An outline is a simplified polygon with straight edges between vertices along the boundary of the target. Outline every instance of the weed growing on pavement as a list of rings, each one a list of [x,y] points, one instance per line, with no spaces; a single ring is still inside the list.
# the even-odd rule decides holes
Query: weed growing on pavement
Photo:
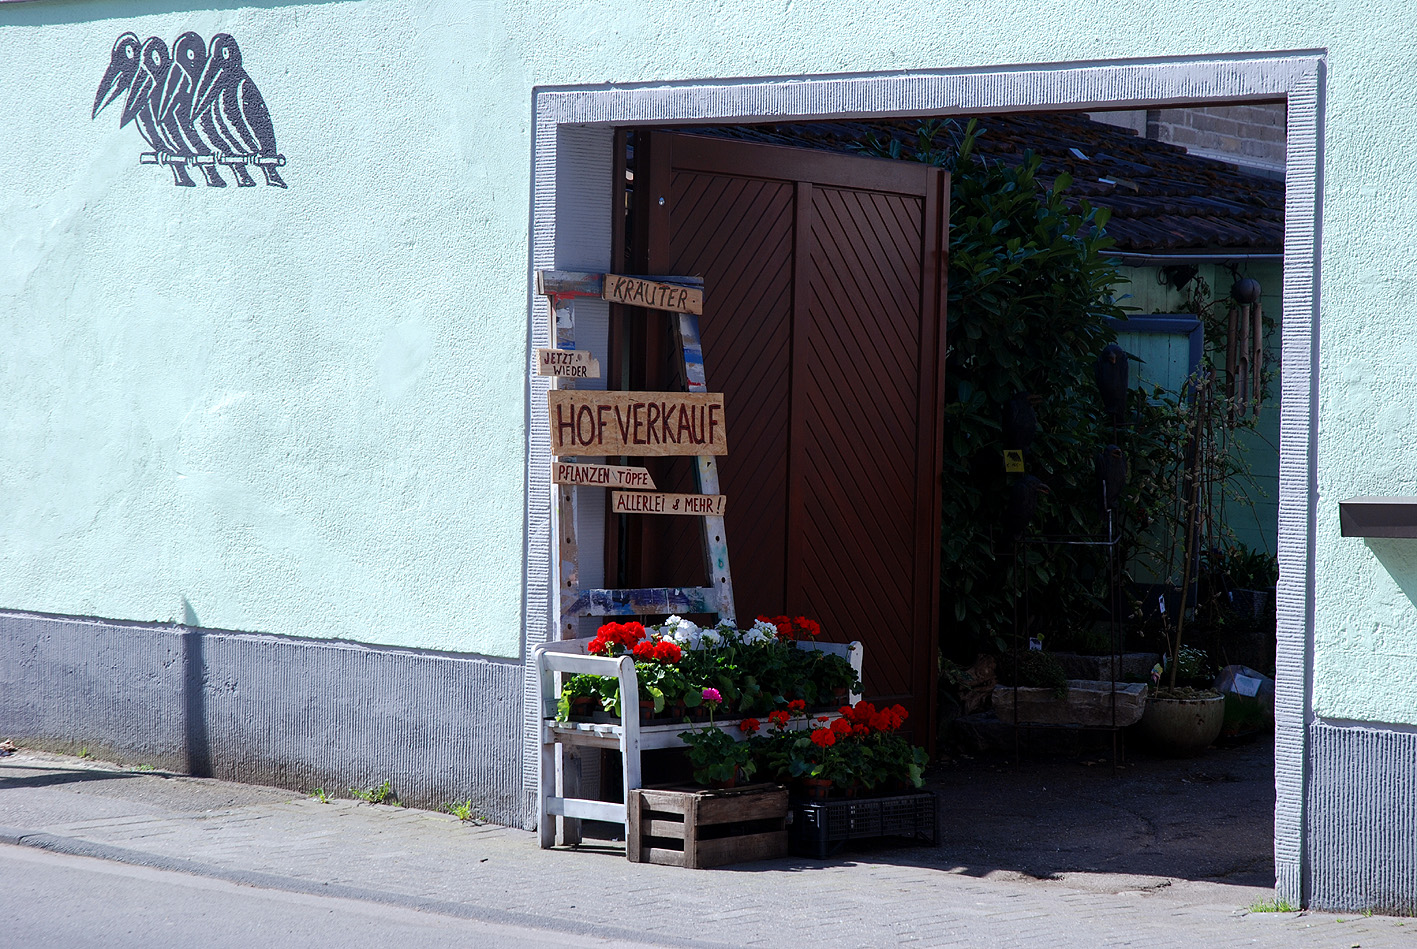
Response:
[[[88,759],[92,758],[92,755],[87,747],[81,747],[79,754],[80,759]]]
[[[314,789],[309,796],[323,804],[331,803],[331,799],[322,787]]]
[[[378,786],[365,789],[349,788],[350,794],[357,799],[374,805],[381,804],[399,805],[399,803],[393,791],[389,781],[385,779]]]
[[[461,821],[473,821],[479,823],[483,821],[474,813],[470,799],[463,802],[456,802],[444,805],[444,810],[456,817]]]
[[[1299,911],[1284,899],[1274,898],[1269,900],[1258,901],[1250,905],[1249,911],[1253,913],[1293,913]]]
[[[153,766],[146,764],[138,764],[134,769],[140,772],[151,772],[155,770]]]

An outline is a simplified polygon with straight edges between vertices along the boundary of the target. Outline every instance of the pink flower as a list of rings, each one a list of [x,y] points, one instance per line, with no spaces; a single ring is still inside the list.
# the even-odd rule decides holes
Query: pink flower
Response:
[[[702,700],[708,702],[721,703],[722,699],[721,693],[717,689],[711,688],[705,688],[702,692]]]

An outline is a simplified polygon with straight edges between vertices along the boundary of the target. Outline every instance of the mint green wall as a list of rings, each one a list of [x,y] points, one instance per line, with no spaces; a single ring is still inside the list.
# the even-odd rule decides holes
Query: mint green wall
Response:
[[[485,5],[460,13],[457,33],[388,4],[326,4],[138,17],[122,4],[41,4],[0,6],[0,141],[0,309],[5,341],[0,370],[0,434],[6,511],[0,523],[0,606],[510,655],[518,654],[523,519],[527,94],[487,95],[508,80],[489,36],[497,21]],[[271,112],[290,188],[177,188],[164,169],[136,164],[144,146],[134,126],[119,129],[120,100],[91,122],[90,108],[114,41],[124,29],[173,41],[185,29],[233,33]]]
[[[1407,317],[1412,281],[1403,265],[1417,242],[1417,103],[1403,94],[1412,56],[1410,3],[1262,2],[1201,10],[1193,0],[1090,2],[903,2],[866,9],[855,3],[635,2],[435,2],[269,5],[140,16],[143,5],[106,2],[0,3],[0,320],[0,447],[6,514],[0,525],[0,607],[147,619],[181,618],[189,609],[202,624],[513,655],[519,650],[531,104],[533,86],[910,70],[1322,48],[1328,50],[1324,173],[1314,708],[1322,715],[1417,723],[1417,607],[1404,591],[1410,565],[1338,536],[1337,500],[1358,493],[1417,493],[1414,342]],[[139,139],[111,110],[92,123],[87,114],[112,41],[123,29],[170,38],[187,29],[235,33],[273,114],[291,189],[174,189],[159,169],[136,167]]]

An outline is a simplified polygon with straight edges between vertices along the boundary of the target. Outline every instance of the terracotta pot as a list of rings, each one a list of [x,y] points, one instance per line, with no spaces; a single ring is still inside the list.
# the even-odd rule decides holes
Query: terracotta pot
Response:
[[[809,800],[820,801],[826,800],[832,787],[832,780],[823,778],[800,778],[804,792]]]
[[[570,702],[570,719],[588,720],[596,709],[594,700],[592,696],[574,696]]]
[[[639,703],[639,716],[642,724],[651,722],[655,717],[654,704],[654,700],[641,700]]]
[[[1195,755],[1206,749],[1219,735],[1224,722],[1224,697],[1218,694],[1210,697],[1183,699],[1149,697],[1139,727],[1156,749],[1165,754],[1180,757]]]

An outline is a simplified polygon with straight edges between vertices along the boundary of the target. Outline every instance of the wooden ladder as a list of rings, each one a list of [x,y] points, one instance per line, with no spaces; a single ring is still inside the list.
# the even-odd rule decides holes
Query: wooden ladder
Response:
[[[557,579],[555,606],[558,617],[558,640],[579,637],[579,618],[587,616],[636,616],[668,614],[714,614],[721,619],[736,619],[732,580],[722,515],[702,515],[703,551],[709,575],[709,586],[623,589],[583,589],[579,581],[579,554],[576,530],[578,510],[576,485],[552,484],[554,501],[552,575]],[[550,300],[551,334],[555,350],[575,350],[574,300],[579,297],[605,298],[605,274],[553,271],[537,271],[537,292]],[[708,393],[698,319],[694,313],[663,307],[673,319],[688,393]],[[719,475],[715,456],[695,456],[697,489],[702,494],[719,494]],[[666,277],[636,277],[632,280],[702,291],[703,281],[699,278],[670,276]],[[557,377],[552,380],[554,388],[575,388],[575,379]]]

